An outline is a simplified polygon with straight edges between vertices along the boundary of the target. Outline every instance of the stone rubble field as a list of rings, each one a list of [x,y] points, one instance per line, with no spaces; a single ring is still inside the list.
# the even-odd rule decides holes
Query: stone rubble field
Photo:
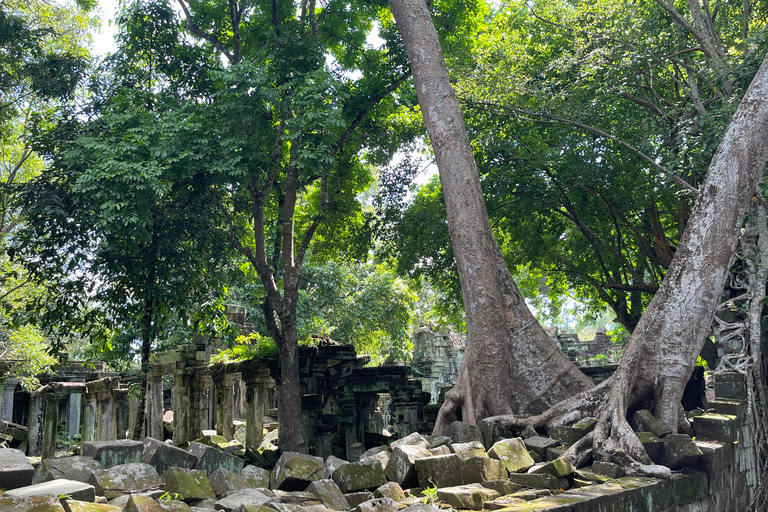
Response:
[[[601,461],[577,470],[565,459],[558,459],[565,449],[591,431],[597,421],[590,417],[572,425],[552,428],[545,436],[530,427],[517,437],[494,423],[482,422],[477,426],[459,422],[450,425],[443,436],[425,436],[415,433],[386,445],[366,450],[357,462],[349,462],[330,455],[327,459],[297,453],[283,452],[272,470],[245,464],[243,460],[204,438],[184,449],[150,438],[139,441],[122,440],[84,443],[81,455],[47,460],[33,464],[19,449],[0,449],[0,512],[264,512],[324,512],[335,511],[372,512],[435,512],[441,509],[527,511],[613,511],[636,510],[660,511],[683,510],[682,504],[722,498],[712,490],[714,479],[723,473],[731,483],[735,466],[735,416],[708,414],[693,422],[698,439],[670,432],[647,411],[638,411],[631,421],[652,460],[676,471],[669,480],[625,476],[619,466]]]

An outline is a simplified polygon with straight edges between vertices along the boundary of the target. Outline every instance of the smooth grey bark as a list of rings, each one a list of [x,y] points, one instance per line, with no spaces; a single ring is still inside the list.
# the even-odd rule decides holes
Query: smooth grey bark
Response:
[[[390,0],[390,6],[407,51],[421,108],[436,159],[445,200],[450,237],[457,264],[467,321],[467,345],[456,386],[446,394],[446,400],[438,416],[434,432],[439,433],[449,422],[460,419],[472,423],[489,416],[513,413],[538,413],[566,398],[592,387],[591,381],[581,373],[544,331],[530,312],[508,270],[490,226],[477,170],[460,107],[448,77],[437,33],[424,0]]]

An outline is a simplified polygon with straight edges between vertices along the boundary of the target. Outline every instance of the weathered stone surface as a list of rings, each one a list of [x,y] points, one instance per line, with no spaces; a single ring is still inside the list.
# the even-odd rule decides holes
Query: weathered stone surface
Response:
[[[131,495],[125,506],[125,512],[191,512],[187,504],[181,501],[173,500],[155,500],[145,496],[135,495]]]
[[[556,459],[529,470],[529,474],[549,474],[559,479],[567,476],[571,474],[575,471],[575,467],[566,459]]]
[[[362,453],[361,458],[367,458],[379,453],[388,451],[389,450],[388,446],[379,446],[371,448]]]
[[[325,479],[331,479],[334,471],[342,465],[350,463],[347,461],[331,455],[325,461],[324,466],[324,470],[323,475]]]
[[[312,456],[293,452],[284,452],[279,459],[271,475],[271,488],[289,491],[304,491],[312,481],[323,479],[324,465],[322,458]]]
[[[702,453],[702,457],[696,463],[696,468],[709,473],[714,473],[720,471],[734,463],[735,457],[735,448],[733,443],[724,443],[713,441],[702,441],[696,440],[695,443]]]
[[[486,457],[474,457],[463,461],[462,466],[462,479],[465,484],[476,483],[506,479],[508,473],[503,463],[499,460]]]
[[[259,505],[241,504],[233,511],[238,512],[274,512],[275,509],[264,505]]]
[[[500,460],[504,465],[509,473],[524,471],[533,466],[534,462],[527,449],[522,439],[518,438],[504,439],[496,442],[491,448],[488,453],[491,458]]]
[[[549,429],[548,433],[549,437],[558,440],[563,445],[571,445],[575,443],[593,430],[597,420],[596,418],[584,418],[570,426],[556,426]]]
[[[695,418],[693,422],[693,429],[698,440],[719,441],[724,443],[737,441],[736,426],[736,416],[721,414],[706,413]]]
[[[478,441],[474,441],[466,443],[452,443],[450,446],[451,451],[459,456],[463,461],[474,457],[486,457],[488,456],[482,443]]]
[[[637,437],[643,445],[648,455],[654,463],[660,463],[663,447],[661,439],[649,432],[636,432]]]
[[[560,480],[557,478],[549,474],[533,474],[511,473],[509,475],[509,481],[526,487],[545,489],[560,489]]]
[[[420,445],[402,445],[394,448],[391,453],[385,472],[387,478],[399,484],[404,488],[410,488],[418,485],[418,478],[416,474],[415,463],[416,460],[432,456],[432,452]]]
[[[400,512],[439,512],[442,510],[432,505],[422,503],[418,503],[405,508]]]
[[[663,438],[664,447],[661,460],[661,464],[670,467],[670,469],[680,469],[693,463],[702,456],[702,452],[691,439],[689,436],[682,434],[669,434]]]
[[[240,474],[252,488],[269,488],[271,472],[265,469],[254,465],[249,465],[244,467]]]
[[[442,435],[435,435],[431,436],[426,436],[426,438],[429,443],[428,449],[432,450],[441,446],[445,446],[449,445],[453,442],[450,437]]]
[[[0,448],[0,488],[5,489],[13,489],[30,485],[32,484],[35,468],[29,464],[25,455],[21,450],[9,448]]]
[[[425,488],[436,486],[440,488],[443,487],[451,487],[463,484],[461,468],[462,468],[462,461],[457,455],[451,454],[418,459],[414,462],[420,487]]]
[[[115,441],[95,441],[83,443],[81,453],[82,455],[91,457],[99,462],[104,470],[116,466],[125,464],[141,462],[143,447],[142,442],[130,440],[117,440]]]
[[[319,503],[315,504],[306,504],[302,506],[304,512],[330,512],[330,509],[324,505]]]
[[[217,448],[214,448],[198,442],[192,442],[188,449],[189,453],[198,458],[197,464],[196,462],[194,469],[199,469],[205,471],[208,476],[219,467],[223,467],[239,475],[244,465],[244,461],[238,457],[227,453]]]
[[[474,441],[480,442],[482,445],[483,438],[479,428],[475,425],[459,421],[454,421],[447,426],[442,434],[451,438],[454,443],[466,443]]]
[[[125,493],[122,491],[138,491],[145,490],[162,485],[163,481],[152,466],[142,463],[131,463],[117,466],[106,469],[94,471],[89,479],[89,483],[95,486],[97,494],[104,496],[108,499],[113,499]]]
[[[250,488],[250,484],[245,479],[223,467],[220,467],[210,474],[208,478],[216,494],[221,495],[232,492]]]
[[[502,480],[498,480],[482,482],[481,485],[487,488],[492,489],[499,493],[499,495],[504,496],[518,491],[522,489],[522,485],[513,483],[508,480],[504,479]]]
[[[141,462],[152,465],[157,470],[158,474],[162,474],[171,467],[176,467],[188,469],[193,469],[197,462],[197,457],[191,453],[185,450],[152,438],[147,437],[143,441],[143,449],[141,458]]]
[[[195,509],[211,510],[215,510],[215,499],[207,499],[201,500],[191,501],[187,502],[190,507],[194,512],[199,512],[199,510],[195,511]]]
[[[499,493],[492,489],[484,487],[477,483],[463,485],[443,488],[439,488],[437,492],[439,499],[448,503],[454,508],[458,509],[477,510],[482,510],[485,502],[490,501],[499,497]]]
[[[525,439],[523,441],[526,448],[531,451],[535,451],[542,459],[546,456],[546,449],[558,446],[560,444],[558,441],[548,437],[535,436]]]
[[[613,463],[601,461],[595,461],[592,465],[592,471],[596,473],[604,475],[612,479],[617,479],[623,477],[625,474],[623,469],[619,466]]]
[[[7,496],[0,496],[0,512],[66,512],[61,504],[57,496],[45,495],[47,496],[37,496],[26,498]]]
[[[425,437],[418,433],[414,432],[403,438],[393,441],[390,445],[390,450],[400,446],[409,445],[418,445],[428,449],[429,443]]]
[[[123,512],[123,508],[109,504],[97,503],[75,500],[64,500],[62,504],[67,512]]]
[[[352,509],[352,512],[397,512],[397,505],[392,499],[386,498],[374,498],[358,505]]]
[[[69,495],[74,499],[82,501],[93,502],[95,498],[95,491],[94,486],[85,483],[72,480],[58,479],[7,491],[4,496],[23,498],[35,496],[55,495],[53,496]]]
[[[42,461],[35,471],[32,483],[35,484],[50,481],[56,479],[65,479],[83,482],[87,482],[92,472],[98,470],[102,469],[101,464],[91,457],[83,456],[74,456],[57,459],[49,459]]]
[[[348,502],[351,508],[357,507],[359,505],[364,502],[374,499],[373,493],[369,491],[363,491],[365,492],[347,493],[344,495]]]
[[[695,500],[707,497],[708,493],[708,479],[705,473],[697,471],[692,471],[679,474],[673,474],[670,479],[676,496],[678,506],[689,503]]]
[[[274,496],[270,495],[261,489],[246,489],[234,493],[224,498],[220,499],[215,502],[215,509],[230,512],[241,505],[254,506],[254,507],[263,506],[275,501]]]
[[[165,485],[164,490],[172,495],[176,494],[180,495],[182,500],[188,503],[196,501],[215,498],[215,494],[214,489],[204,471],[200,470],[193,470],[182,468],[170,468],[162,475],[162,479]]]
[[[302,504],[310,502],[315,503],[320,503],[316,496],[310,492],[302,491],[288,491],[274,490],[273,493],[277,501],[289,504]]]
[[[396,502],[402,501],[406,499],[405,493],[404,492],[400,485],[395,482],[389,482],[382,485],[373,493],[376,498],[382,498],[384,497],[389,498]]]
[[[658,437],[662,438],[672,432],[671,428],[667,426],[664,422],[654,417],[651,412],[646,409],[635,412],[630,421],[630,424],[635,431],[642,432],[649,432]]]
[[[336,510],[348,510],[350,507],[349,503],[337,484],[331,479],[323,479],[312,482],[307,489],[307,492],[312,494],[329,509]]]
[[[560,458],[567,449],[569,447],[561,446],[556,446],[558,447],[547,448],[546,454],[544,460],[548,462]]]
[[[305,512],[305,510],[302,506],[294,504],[275,501],[267,504],[267,507],[271,508],[279,512]]]
[[[344,493],[375,489],[387,481],[385,474],[379,462],[369,460],[342,465],[334,472],[332,477],[334,481]]]
[[[484,419],[477,422],[477,426],[480,431],[482,437],[482,441],[485,449],[490,449],[494,443],[501,439],[515,437],[510,431],[493,421],[486,420]]]
[[[390,456],[390,452],[386,449],[384,450],[375,452],[369,455],[365,455],[361,457],[360,461],[364,461],[373,460],[378,461],[382,467],[382,470],[385,470],[389,462]]]
[[[440,455],[447,455],[453,453],[451,450],[449,445],[443,445],[429,450],[433,456]]]
[[[527,426],[520,434],[520,438],[527,439],[533,437],[538,437],[539,435],[537,431],[532,427],[531,426]]]
[[[162,489],[158,489],[153,491],[141,492],[133,494],[125,494],[113,499],[109,500],[109,504],[123,508],[125,507],[131,496],[136,495],[148,497],[156,500],[161,498],[162,496],[166,495],[166,491]],[[97,501],[100,499],[107,499],[101,496],[97,496]],[[171,496],[170,494],[167,496]]]

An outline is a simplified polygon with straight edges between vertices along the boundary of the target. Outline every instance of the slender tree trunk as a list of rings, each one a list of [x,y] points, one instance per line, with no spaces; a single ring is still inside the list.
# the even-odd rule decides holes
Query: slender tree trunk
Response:
[[[283,342],[280,346],[280,370],[281,374],[280,393],[280,406],[278,407],[279,435],[278,443],[282,451],[308,453],[308,447],[303,424],[301,401],[298,343],[298,335],[295,320],[286,319],[281,321]]]
[[[153,304],[153,298],[148,298],[145,303],[141,332],[142,336],[142,345],[140,350],[141,368],[141,392],[137,406],[137,417],[131,437],[134,440],[142,440],[142,432],[148,433],[149,428],[145,429],[146,413],[146,398],[148,391],[149,356],[150,356],[152,340]]]
[[[561,400],[591,387],[591,383],[547,335],[530,312],[510,274],[490,227],[476,165],[457,98],[449,82],[437,33],[424,0],[390,0],[390,5],[407,50],[421,108],[436,158],[445,199],[450,237],[457,263],[467,321],[467,345],[456,386],[446,395],[446,401],[440,411],[435,428],[437,434],[452,420],[473,422],[492,415],[527,412],[538,413]]]

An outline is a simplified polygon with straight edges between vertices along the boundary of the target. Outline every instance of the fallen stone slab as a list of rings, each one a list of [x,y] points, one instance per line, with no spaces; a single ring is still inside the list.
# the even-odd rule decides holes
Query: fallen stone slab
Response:
[[[592,471],[596,473],[604,475],[612,479],[617,479],[623,477],[625,474],[624,470],[616,464],[608,462],[602,461],[594,461],[592,465]]]
[[[465,484],[478,483],[489,481],[502,480],[507,478],[508,473],[503,463],[499,460],[481,456],[468,459],[463,461],[462,466],[462,479]]]
[[[358,505],[352,509],[352,512],[397,512],[397,506],[395,502],[388,498],[374,498]]]
[[[703,455],[701,451],[689,436],[682,434],[669,434],[662,439],[664,445],[661,460],[661,464],[666,466],[674,470],[683,468],[695,462]]]
[[[123,507],[119,507],[114,505],[108,504],[74,500],[63,500],[62,504],[67,512],[123,512]]]
[[[171,495],[180,495],[180,499],[188,503],[209,499],[214,499],[216,494],[212,485],[204,471],[200,470],[193,470],[182,468],[170,468],[161,477],[165,485],[163,489]]]
[[[451,454],[418,459],[414,462],[420,487],[425,488],[436,486],[439,488],[444,487],[451,487],[463,484],[461,468],[462,468],[462,460],[455,454]]]
[[[236,491],[251,488],[250,484],[241,476],[234,473],[224,467],[220,467],[210,474],[208,478],[212,487],[217,495],[222,495]]]
[[[32,484],[35,470],[33,466],[29,464],[25,455],[21,450],[10,448],[0,448],[0,488],[8,490],[28,486]]]
[[[485,502],[493,500],[499,497],[499,493],[492,489],[484,487],[477,483],[473,483],[459,486],[443,488],[438,488],[437,495],[440,500],[449,503],[453,508],[469,510],[482,510]]]
[[[547,448],[546,453],[544,460],[545,461],[549,462],[559,458],[567,451],[568,447],[564,446],[559,446],[551,448]]]
[[[430,504],[418,503],[405,508],[400,512],[440,512],[441,509]]]
[[[326,479],[331,479],[334,472],[339,466],[350,463],[347,461],[339,458],[332,455],[325,460],[324,466],[323,477]]]
[[[329,508],[322,504],[319,504],[309,505],[306,504],[302,506],[304,512],[330,512]]]
[[[426,448],[420,445],[401,445],[394,448],[391,452],[385,474],[388,479],[397,483],[404,488],[410,488],[418,485],[418,477],[416,473],[415,462],[416,460],[433,456],[433,454]]]
[[[277,501],[284,503],[300,505],[307,503],[321,503],[314,494],[304,491],[287,491],[275,490],[273,493]]]
[[[123,510],[126,512],[191,512],[189,507],[185,502],[174,500],[155,500],[146,496],[135,495],[131,495]]]
[[[696,468],[709,473],[714,473],[720,471],[734,463],[735,459],[735,447],[733,443],[724,443],[713,441],[704,441],[696,440],[695,443],[702,453],[702,457],[695,463]]]
[[[97,494],[112,500],[125,493],[153,490],[160,488],[164,483],[153,466],[142,463],[132,463],[110,467],[112,468],[93,471],[88,483],[94,485]]]
[[[25,498],[35,496],[41,496],[50,495],[57,496],[67,495],[76,500],[83,501],[94,502],[96,493],[94,486],[81,482],[63,479],[58,479],[50,481],[6,491],[4,495],[14,497]]]
[[[263,468],[253,465],[248,465],[243,468],[240,474],[252,488],[269,488],[270,478],[271,472]]]
[[[278,512],[305,512],[305,510],[302,506],[288,503],[276,502],[272,502],[266,505],[266,506],[275,510]]]
[[[366,501],[374,499],[373,493],[369,491],[365,491],[363,492],[349,493],[345,493],[344,495],[351,508],[357,507],[357,506]]]
[[[427,449],[430,443],[425,437],[418,433],[414,432],[400,439],[393,441],[389,446],[390,450],[400,446],[409,445],[418,445],[423,447]]]
[[[693,427],[697,440],[717,441],[727,443],[737,441],[737,429],[736,416],[723,414],[706,413],[694,418]]]
[[[504,496],[519,491],[524,487],[522,485],[513,483],[506,479],[501,479],[503,480],[498,480],[482,482],[481,483],[482,486],[487,488],[492,489],[499,493],[500,496]]]
[[[437,448],[441,446],[446,446],[451,445],[452,441],[450,437],[442,435],[431,435],[425,437],[429,444],[427,448],[431,450]]]
[[[216,448],[197,442],[192,442],[187,451],[198,459],[193,469],[204,470],[208,476],[219,467],[223,467],[239,475],[244,465],[244,461],[240,458]]]
[[[378,446],[371,448],[362,453],[361,458],[366,458],[382,452],[387,452],[389,448],[387,447],[389,446]]]
[[[83,443],[81,455],[91,457],[100,463],[103,469],[107,469],[116,466],[125,464],[141,462],[144,445],[140,441],[126,440],[118,440],[114,441],[93,441]]]
[[[312,481],[323,479],[324,467],[324,463],[322,458],[294,452],[284,452],[280,457],[272,472],[270,484],[271,489],[276,489],[290,491],[302,491],[306,489]]]
[[[215,499],[207,499],[203,500],[193,501],[187,502],[190,507],[194,512],[200,512],[199,510],[195,511],[195,509],[201,509],[210,511],[211,510],[215,510]]]
[[[561,488],[560,481],[559,479],[549,474],[533,474],[511,473],[509,475],[509,481],[523,486],[542,489],[549,489],[556,490]]]
[[[482,443],[478,441],[473,441],[466,443],[452,443],[449,447],[454,454],[458,455],[463,460],[465,460],[476,457],[489,457]]]
[[[337,484],[331,479],[323,479],[312,482],[306,490],[313,495],[328,508],[334,510],[347,510],[351,507],[343,493]]]
[[[474,441],[480,442],[482,445],[483,439],[482,434],[476,425],[459,421],[454,421],[447,426],[443,431],[443,435],[450,437],[454,443],[466,443]]]
[[[254,505],[242,504],[236,508],[234,512],[274,512],[274,509],[265,505]]]
[[[483,504],[484,510],[500,510],[505,509],[517,503],[522,503],[523,499],[519,497],[506,496],[502,496],[494,500],[487,501]]]
[[[157,490],[137,493],[135,494],[125,494],[113,499],[108,502],[111,505],[120,507],[121,509],[125,507],[132,496],[142,496],[157,500],[164,496],[168,497],[165,491],[161,489]],[[98,499],[102,497],[97,497]]]
[[[589,417],[580,420],[569,426],[556,426],[549,429],[548,433],[549,437],[558,440],[563,445],[570,445],[574,444],[593,430],[597,422],[597,418]]]
[[[634,432],[643,445],[646,452],[653,462],[658,464],[660,462],[664,445],[661,439],[649,432]]]
[[[152,438],[146,437],[143,441],[143,449],[141,458],[141,462],[152,465],[157,471],[161,475],[170,468],[175,467],[189,469],[193,469],[197,462],[197,457],[193,454],[183,449]]]
[[[390,452],[384,446],[385,450],[375,452],[369,455],[365,455],[361,457],[360,461],[364,461],[373,460],[378,461],[382,467],[382,470],[385,470],[389,462],[390,456]]]
[[[9,496],[0,496],[0,512],[66,512],[57,496],[49,496],[51,495],[27,497],[26,498]]]
[[[404,501],[406,497],[404,492],[400,485],[395,482],[389,482],[382,485],[374,491],[374,497],[379,498],[389,498],[396,502]]]
[[[630,420],[630,424],[633,430],[640,432],[649,432],[660,438],[672,433],[672,428],[668,426],[662,421],[654,417],[650,411],[646,409],[636,411]]]
[[[495,422],[485,419],[477,422],[477,426],[479,429],[482,437],[484,448],[489,449],[498,441],[501,439],[517,437],[512,432]]]
[[[230,512],[241,505],[254,506],[264,506],[275,501],[274,496],[269,495],[260,489],[246,489],[234,493],[224,498],[220,499],[215,502],[215,509]]]
[[[87,482],[91,475],[94,471],[103,469],[100,463],[91,457],[87,456],[74,456],[57,459],[47,459],[41,462],[35,471],[32,483],[35,484],[49,481],[57,479],[65,479],[83,482]]]
[[[332,478],[344,493],[361,491],[366,490],[373,490],[386,483],[387,479],[379,461],[368,461],[362,461],[340,466],[333,474]]]
[[[535,467],[529,470],[529,474],[549,474],[559,479],[568,476],[575,472],[576,468],[566,459],[556,459],[539,466]]]
[[[488,453],[490,457],[501,461],[509,473],[520,472],[525,471],[534,465],[534,461],[525,445],[523,440],[519,438],[513,438],[511,439],[504,439],[496,442],[491,448]]]
[[[547,449],[558,446],[560,442],[549,437],[534,436],[523,440],[526,449],[530,451],[534,451],[543,459],[545,458]]]

